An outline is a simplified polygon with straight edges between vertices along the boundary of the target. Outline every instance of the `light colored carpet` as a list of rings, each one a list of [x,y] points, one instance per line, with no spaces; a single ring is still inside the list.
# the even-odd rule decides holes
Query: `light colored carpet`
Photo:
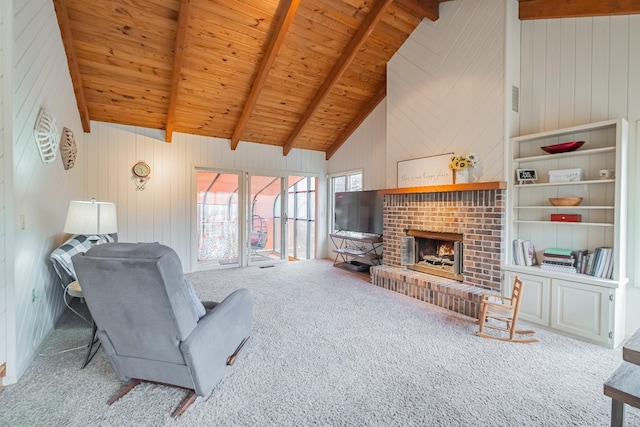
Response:
[[[54,353],[85,344],[91,331],[85,327],[74,327],[68,319],[49,336],[37,358],[18,384],[6,388],[0,395],[0,424],[12,426],[157,426],[162,425],[257,426],[608,426],[611,401],[603,395],[603,383],[621,362],[621,349],[610,350],[533,327],[540,343],[523,345],[476,337],[474,320],[371,285],[365,276],[332,267],[326,259],[280,264],[267,268],[230,269],[189,275],[202,299],[219,300],[238,287],[250,288],[254,301],[254,336],[234,367],[208,398],[200,398],[176,421],[169,416],[185,395],[185,390],[143,383],[110,407],[105,402],[120,386],[102,350],[84,370],[79,370],[85,349],[58,354]],[[640,417],[635,409],[628,410],[628,425],[640,425]]]

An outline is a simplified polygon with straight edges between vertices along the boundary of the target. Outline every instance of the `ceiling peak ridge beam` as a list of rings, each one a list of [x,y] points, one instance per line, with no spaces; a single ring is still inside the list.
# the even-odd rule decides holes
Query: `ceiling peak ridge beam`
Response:
[[[524,20],[562,18],[572,18],[598,16],[625,15],[640,14],[640,2],[637,0],[612,0],[608,1],[596,0],[519,0],[519,19]]]
[[[80,117],[83,130],[86,133],[90,133],[90,119],[87,102],[84,93],[84,88],[77,57],[67,7],[66,0],[53,0],[55,10],[62,39],[66,54],[68,67],[73,86],[78,110]]]
[[[338,150],[369,115],[380,103],[386,96],[386,83],[384,83],[375,95],[371,98],[354,119],[345,129],[327,151],[326,154],[326,160],[329,160]]]
[[[295,142],[316,111],[346,70],[378,23],[382,18],[387,9],[394,0],[378,0],[352,39],[351,39],[344,52],[318,91],[305,112],[288,138],[283,147],[283,153],[285,157],[293,147]]]
[[[395,3],[403,7],[411,12],[417,16],[421,16],[428,19],[432,21],[437,21],[439,18],[439,3],[446,1],[452,1],[450,0],[395,0]]]
[[[186,35],[190,13],[191,0],[181,0],[179,11],[173,66],[171,82],[171,90],[165,130],[165,142],[172,142],[172,136],[175,125],[177,102],[179,88],[181,79],[186,39]]]
[[[257,75],[252,85],[251,90],[237,124],[232,135],[231,142],[231,149],[235,150],[245,129],[249,119],[254,109],[265,82],[274,63],[279,50],[283,43],[299,6],[301,0],[284,0],[282,6],[284,8],[276,25],[273,37],[272,37],[266,50],[264,59],[260,65]]]

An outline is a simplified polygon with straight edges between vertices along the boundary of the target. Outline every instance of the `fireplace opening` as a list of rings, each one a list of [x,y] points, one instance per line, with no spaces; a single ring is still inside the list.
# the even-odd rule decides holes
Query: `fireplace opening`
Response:
[[[413,260],[405,266],[410,269],[453,279],[463,281],[463,238],[462,234],[452,233],[443,233],[418,230],[407,230],[406,235],[413,239],[413,257],[408,258]],[[411,250],[411,245],[409,245],[408,250]]]

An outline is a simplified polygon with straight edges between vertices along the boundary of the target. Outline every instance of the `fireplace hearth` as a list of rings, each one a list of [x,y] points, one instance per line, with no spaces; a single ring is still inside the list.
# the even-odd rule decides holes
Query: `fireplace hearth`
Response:
[[[406,230],[406,236],[413,240],[414,244],[409,246],[408,251],[413,245],[413,257],[407,257],[414,261],[409,263],[405,266],[409,269],[452,279],[460,281],[464,281],[463,272],[463,263],[464,259],[463,250],[463,235],[456,233],[447,233],[418,230]]]

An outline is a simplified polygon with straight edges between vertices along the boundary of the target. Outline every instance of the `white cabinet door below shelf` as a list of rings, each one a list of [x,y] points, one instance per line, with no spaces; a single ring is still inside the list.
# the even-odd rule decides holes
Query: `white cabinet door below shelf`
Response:
[[[510,271],[505,271],[505,296],[511,296],[512,289],[515,276],[518,276],[523,283],[523,291],[519,314],[519,319],[527,321],[545,326],[549,326],[549,309],[550,299],[551,279],[548,277],[518,273]]]
[[[611,301],[610,300],[610,289],[572,281],[558,279],[554,279],[552,286],[552,306],[551,327],[578,336],[583,337],[591,341],[605,344],[609,343]]]

